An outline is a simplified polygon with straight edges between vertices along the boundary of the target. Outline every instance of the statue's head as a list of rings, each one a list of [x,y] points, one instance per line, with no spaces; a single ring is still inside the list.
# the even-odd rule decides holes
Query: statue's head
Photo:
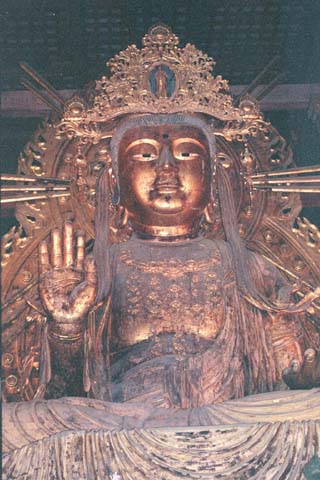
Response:
[[[182,114],[163,115],[159,114],[130,117],[121,122],[114,135],[111,145],[113,165],[120,193],[120,203],[126,210],[134,231],[144,234],[165,238],[196,234],[204,211],[211,199],[212,169],[215,152],[214,137],[204,119],[198,116]]]
[[[188,43],[183,49],[178,46],[179,40],[168,27],[160,24],[152,27],[142,41],[142,50],[132,45],[109,61],[110,77],[104,76],[96,82],[94,91],[88,91],[85,102],[76,96],[66,102],[64,117],[58,126],[60,134],[66,133],[69,139],[76,137],[79,141],[77,148],[78,157],[88,144],[98,144],[103,141],[103,149],[111,147],[113,175],[116,179],[113,199],[119,201],[130,220],[133,230],[158,237],[193,235],[198,229],[204,212],[211,223],[208,213],[213,179],[213,164],[215,160],[214,136],[225,137],[228,141],[246,137],[257,130],[261,115],[255,103],[247,99],[235,106],[227,83],[220,75],[214,76],[212,72],[215,61]],[[110,198],[106,191],[108,186],[103,174],[97,187],[96,238],[105,240],[108,212],[105,206]],[[108,154],[104,160],[106,170],[110,170]]]

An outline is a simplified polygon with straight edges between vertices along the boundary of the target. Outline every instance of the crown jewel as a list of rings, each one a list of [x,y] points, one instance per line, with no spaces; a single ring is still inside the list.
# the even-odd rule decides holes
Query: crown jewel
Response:
[[[193,45],[188,44],[183,48],[178,48],[179,38],[167,27],[161,24],[152,27],[142,41],[142,50],[132,45],[117,55],[107,63],[111,72],[110,78],[104,76],[96,82],[96,87],[90,103],[87,107],[80,98],[74,98],[67,102],[63,120],[59,125],[60,131],[71,136],[81,137],[97,143],[101,137],[99,124],[109,122],[122,115],[133,113],[167,113],[188,112],[203,113],[225,124],[235,123],[243,126],[247,119],[260,119],[261,115],[256,105],[252,105],[250,114],[243,108],[234,106],[228,83],[219,75],[214,77],[211,70],[215,64],[212,58],[198,50]]]

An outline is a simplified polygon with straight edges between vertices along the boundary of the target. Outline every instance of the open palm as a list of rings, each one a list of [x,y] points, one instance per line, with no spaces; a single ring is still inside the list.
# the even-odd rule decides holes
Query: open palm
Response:
[[[54,229],[51,234],[51,249],[50,256],[47,241],[41,242],[39,249],[40,271],[40,296],[44,307],[51,319],[52,331],[58,335],[68,338],[78,334],[82,328],[83,321],[90,308],[93,306],[96,294],[96,268],[92,257],[85,258],[85,241],[84,234],[79,232],[74,236],[72,223],[66,222],[62,233],[59,229]]]

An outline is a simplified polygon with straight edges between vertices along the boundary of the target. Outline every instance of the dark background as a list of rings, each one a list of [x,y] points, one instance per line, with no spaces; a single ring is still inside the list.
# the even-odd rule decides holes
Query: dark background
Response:
[[[320,83],[320,2],[316,0],[199,0],[195,1],[167,0],[58,0],[0,0],[1,91],[14,91],[23,89],[20,83],[19,62],[24,61],[28,63],[58,89],[77,89],[107,72],[106,61],[133,42],[141,47],[141,39],[151,26],[160,21],[170,26],[179,37],[182,45],[188,42],[192,43],[216,60],[214,74],[220,74],[233,85],[244,85],[249,83],[276,54],[280,56],[279,69],[287,73],[283,83],[296,84]],[[299,165],[319,164],[320,150],[318,122],[310,118],[310,111],[289,109],[264,113],[286,138],[293,148],[295,161]],[[30,137],[40,121],[37,116],[25,118],[5,115],[2,119],[1,138],[1,172],[16,172],[18,154]],[[311,201],[302,213],[320,225],[319,198]],[[5,208],[2,215],[2,234],[13,222],[12,213]]]

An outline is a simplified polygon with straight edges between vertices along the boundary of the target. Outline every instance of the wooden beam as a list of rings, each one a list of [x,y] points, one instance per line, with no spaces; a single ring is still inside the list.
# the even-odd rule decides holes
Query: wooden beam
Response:
[[[37,117],[42,118],[46,117],[50,111],[50,108],[35,95],[27,90],[21,91],[8,91],[1,94],[1,116],[4,117],[18,118]],[[75,90],[60,90],[59,93],[62,98],[67,99],[71,97],[75,92]]]
[[[320,84],[284,84],[276,86],[273,91],[262,100],[260,104],[262,111],[286,110],[307,109],[314,98],[320,98]],[[1,94],[1,113],[3,117],[45,117],[50,110],[47,105],[41,102],[35,95],[28,91],[8,91]],[[75,92],[75,90],[62,90],[58,92],[62,98],[67,99],[71,97]],[[240,85],[231,87],[232,94],[236,96],[245,89],[246,85]],[[262,86],[255,91],[258,93]]]

